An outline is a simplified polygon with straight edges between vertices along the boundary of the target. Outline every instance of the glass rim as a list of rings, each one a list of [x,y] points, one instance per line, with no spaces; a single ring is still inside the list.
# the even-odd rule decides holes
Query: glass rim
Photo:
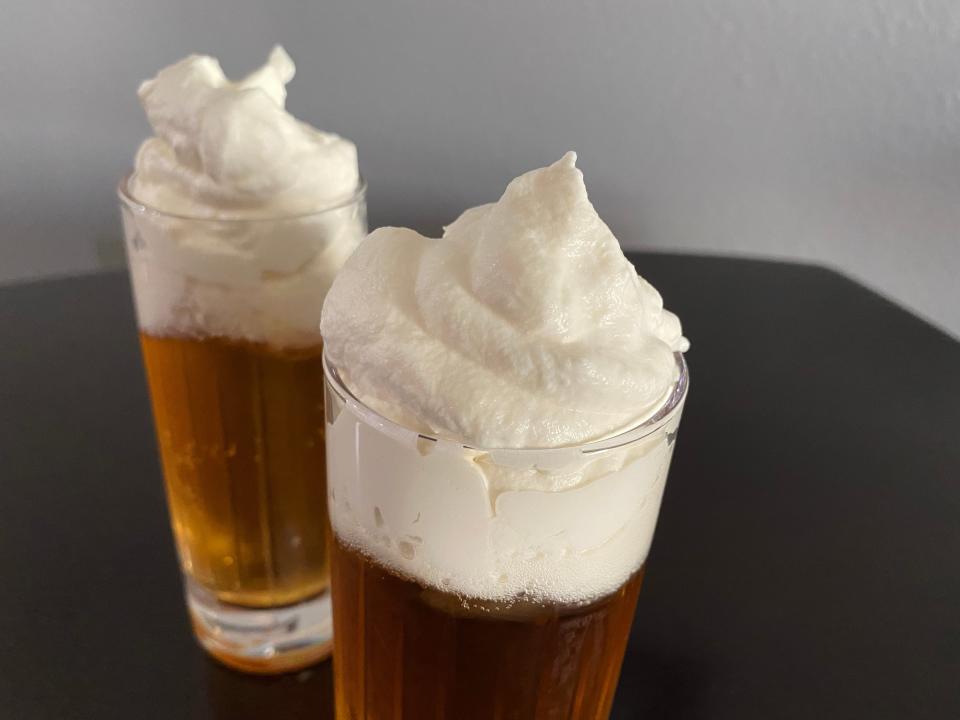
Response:
[[[494,455],[498,458],[514,457],[528,460],[533,457],[556,457],[573,453],[586,455],[620,448],[646,438],[662,429],[681,409],[689,388],[689,370],[684,354],[680,352],[673,353],[678,375],[667,396],[651,415],[635,425],[608,437],[571,445],[544,447],[501,448],[474,446],[454,439],[432,435],[404,425],[384,416],[359,399],[346,385],[324,349],[322,356],[323,371],[328,384],[347,405],[366,422],[382,432],[400,438],[411,437],[435,443],[439,446],[452,446],[476,453]]]
[[[116,194],[123,205],[138,214],[162,218],[167,218],[200,223],[261,223],[298,220],[318,216],[353,205],[366,199],[367,183],[362,175],[358,176],[358,184],[351,195],[339,201],[308,211],[284,214],[243,217],[212,217],[169,212],[139,201],[130,193],[128,185],[135,171],[131,171],[124,176],[117,185]]]

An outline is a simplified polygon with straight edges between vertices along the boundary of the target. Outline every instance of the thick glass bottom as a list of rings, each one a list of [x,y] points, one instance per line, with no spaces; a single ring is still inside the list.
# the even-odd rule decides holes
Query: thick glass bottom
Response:
[[[202,647],[213,657],[228,667],[245,672],[263,674],[276,674],[296,671],[325,659],[331,655],[333,631],[330,595],[329,591],[292,605],[273,608],[248,608],[222,603],[210,592],[191,580],[185,579],[186,598],[196,638]]]

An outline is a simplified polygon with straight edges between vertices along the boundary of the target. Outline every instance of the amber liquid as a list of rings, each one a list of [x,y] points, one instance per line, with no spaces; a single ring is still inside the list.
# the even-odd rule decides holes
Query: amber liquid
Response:
[[[326,514],[322,347],[286,351],[218,338],[155,337],[141,332],[141,344],[150,389],[172,523],[184,572],[223,602],[250,607],[274,607],[295,603],[322,593],[329,585],[329,530]]]
[[[425,587],[394,574],[366,556],[334,541],[332,559],[336,717],[340,720],[510,720],[600,720],[609,714],[643,576],[643,567],[613,594],[583,606],[554,606],[528,602],[498,603],[472,601]]]

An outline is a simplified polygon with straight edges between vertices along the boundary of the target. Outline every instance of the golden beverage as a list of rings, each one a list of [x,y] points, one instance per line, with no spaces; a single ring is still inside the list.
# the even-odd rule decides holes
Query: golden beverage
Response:
[[[334,629],[337,640],[334,647],[336,717],[340,720],[508,719],[527,720],[601,720],[609,715],[644,572],[643,566],[612,594],[584,604],[562,605],[525,601],[503,602],[479,601],[428,588],[411,579],[399,576],[364,554],[333,541]]]
[[[252,608],[266,608],[293,604],[320,594],[329,586],[328,542],[329,532],[326,509],[322,346],[288,350],[216,337],[161,337],[141,332],[140,337],[153,408],[173,528],[185,574],[225,603]]]

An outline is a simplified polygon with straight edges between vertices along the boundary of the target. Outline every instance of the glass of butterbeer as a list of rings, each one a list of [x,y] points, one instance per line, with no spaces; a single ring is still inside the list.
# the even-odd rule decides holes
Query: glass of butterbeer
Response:
[[[328,505],[332,522],[332,584],[334,597],[336,717],[342,720],[369,718],[497,718],[599,720],[609,715],[659,510],[688,384],[686,361],[677,352],[675,379],[660,405],[641,423],[614,436],[575,446],[507,449],[483,448],[424,433],[375,412],[346,386],[338,369],[325,360]]]
[[[365,185],[337,205],[289,216],[228,219],[192,217],[163,212],[136,201],[123,182],[119,194],[130,274],[172,525],[182,569],[189,612],[197,638],[208,652],[234,668],[257,672],[282,672],[304,666],[329,655],[332,635],[329,584],[330,533],[326,513],[323,377],[319,311],[334,275],[366,233]]]

